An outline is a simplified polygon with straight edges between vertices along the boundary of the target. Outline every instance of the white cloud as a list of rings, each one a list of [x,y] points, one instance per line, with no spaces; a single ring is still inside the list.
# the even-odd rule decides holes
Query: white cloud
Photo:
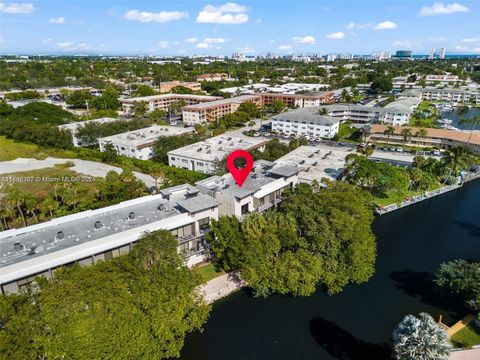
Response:
[[[29,14],[33,12],[34,11],[34,7],[32,3],[11,3],[7,4],[7,3],[0,2],[0,12],[12,14]]]
[[[238,48],[237,51],[245,54],[248,53],[252,53],[256,52],[256,50],[252,48],[247,46],[248,47]]]
[[[463,12],[469,12],[469,10],[466,6],[456,3],[449,4],[445,5],[442,4],[444,3],[435,3],[430,7],[425,7],[427,6],[422,7],[419,13],[420,16],[430,16],[447,14]]]
[[[157,13],[147,12],[135,10],[128,10],[124,15],[124,19],[132,21],[138,21],[144,23],[155,22],[160,23],[164,23],[188,18],[188,13],[179,11],[162,11]]]
[[[160,48],[163,49],[168,48],[172,45],[177,45],[181,43],[178,41],[159,41],[157,44],[159,49]]]
[[[263,20],[262,19],[258,19],[254,22],[258,24],[264,23],[263,22]]]
[[[185,41],[185,42],[190,43],[195,43],[199,40],[196,38],[187,38]]]
[[[248,22],[249,18],[246,13],[247,9],[246,7],[238,4],[229,2],[225,4],[218,6],[207,5],[200,11],[195,22],[200,23],[232,24],[240,24]]]
[[[364,29],[369,28],[373,25],[371,23],[359,24],[361,23],[350,22],[345,26],[347,30]]]
[[[469,51],[469,48],[468,47],[456,45],[455,48],[456,50],[463,51]]]
[[[378,30],[388,30],[397,29],[398,27],[399,26],[395,23],[391,21],[383,21],[385,22],[381,22],[376,25],[375,25],[373,29]]]
[[[64,24],[66,20],[65,21],[65,17],[61,16],[63,17],[54,17],[49,19],[48,22],[48,23],[53,24]]]
[[[460,42],[467,43],[473,43],[480,42],[480,38],[465,38],[460,40],[462,41]]]
[[[195,46],[198,48],[202,49],[209,48],[209,44],[207,43],[202,42],[200,43],[199,43]]]
[[[305,44],[315,44],[316,39],[315,38],[314,36],[304,36],[302,37],[294,37],[291,39],[295,42]]]
[[[53,39],[51,38],[47,38],[40,41],[43,43],[49,43],[53,41]]]
[[[206,38],[202,41],[205,43],[225,43],[227,40],[223,38]]]
[[[70,20],[69,22],[76,25],[84,25],[85,23],[85,21],[81,20]]]
[[[345,38],[345,34],[342,32],[334,32],[336,33],[332,33],[325,36],[325,38],[333,40],[337,40]]]
[[[280,50],[291,50],[292,48],[292,46],[290,45],[282,45],[277,48]]]
[[[66,41],[64,42],[60,42],[55,44],[59,49],[66,52],[69,51],[94,51],[105,50],[109,48],[104,44],[96,45],[98,46],[91,45],[87,43],[79,43],[77,44],[70,41]]]

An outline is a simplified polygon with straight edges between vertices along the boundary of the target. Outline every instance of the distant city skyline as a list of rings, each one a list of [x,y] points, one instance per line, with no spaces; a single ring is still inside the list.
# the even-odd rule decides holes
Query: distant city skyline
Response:
[[[477,27],[480,20],[480,1],[445,2],[425,1],[294,1],[241,1],[235,2],[203,1],[71,1],[67,2],[51,1],[27,1],[0,1],[0,54],[41,54],[72,55],[77,54],[186,56],[191,55],[230,55],[235,52],[256,56],[268,53],[283,55],[292,53],[316,54],[341,53],[364,54],[385,51],[394,54],[396,50],[412,50],[414,55],[429,55],[432,49],[447,48],[446,55],[457,54],[480,54],[480,32]]]

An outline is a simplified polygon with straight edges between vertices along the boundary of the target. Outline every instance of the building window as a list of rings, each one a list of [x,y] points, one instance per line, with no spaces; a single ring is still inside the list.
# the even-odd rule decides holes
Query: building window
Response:
[[[198,220],[199,228],[201,229],[205,229],[209,227],[209,217],[206,217]]]

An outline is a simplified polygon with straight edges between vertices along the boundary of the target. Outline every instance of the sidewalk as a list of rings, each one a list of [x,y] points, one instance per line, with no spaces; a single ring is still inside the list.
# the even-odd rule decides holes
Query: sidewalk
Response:
[[[238,290],[247,284],[240,277],[237,273],[229,273],[224,275],[217,277],[200,286],[198,290],[203,296],[207,303],[210,304],[221,298],[222,298]]]

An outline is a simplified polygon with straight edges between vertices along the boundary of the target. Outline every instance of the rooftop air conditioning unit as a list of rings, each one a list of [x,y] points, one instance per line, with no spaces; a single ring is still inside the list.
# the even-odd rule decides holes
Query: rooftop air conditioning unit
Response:
[[[59,240],[61,240],[65,238],[64,232],[62,231],[58,231],[56,234],[56,238]]]
[[[20,242],[16,242],[15,244],[14,242],[14,250],[18,252],[22,251],[23,250],[23,246]]]
[[[133,211],[128,214],[128,219],[132,220],[135,219],[135,211],[134,213]]]
[[[160,211],[165,211],[166,209],[165,204],[161,204],[159,205],[158,205],[157,209]]]
[[[94,226],[95,229],[101,229],[103,226],[102,222],[100,221],[95,221]]]

